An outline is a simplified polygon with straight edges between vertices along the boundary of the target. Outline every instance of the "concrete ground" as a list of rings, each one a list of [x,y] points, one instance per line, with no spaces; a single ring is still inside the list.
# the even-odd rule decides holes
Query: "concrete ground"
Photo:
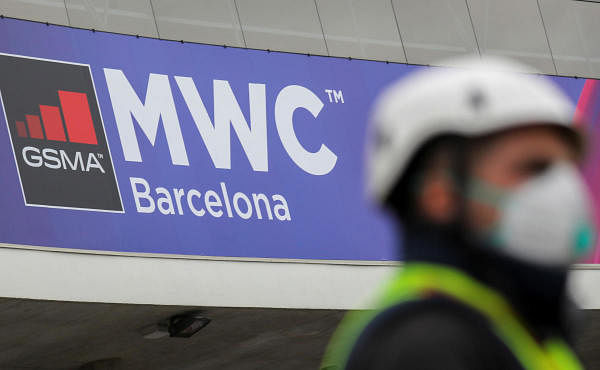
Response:
[[[140,330],[146,326],[187,311],[200,309],[194,307],[62,302],[0,298],[0,370],[53,370],[57,369],[72,370],[155,369],[177,370],[203,369],[316,369],[331,334],[344,313],[338,310],[311,310],[232,308],[209,308],[201,309],[204,316],[213,321],[190,339],[176,338],[144,339]],[[590,310],[577,342],[577,347],[589,369],[600,369],[600,310]]]
[[[202,309],[203,315],[213,321],[190,339],[178,338],[144,339],[140,329],[174,315],[199,308],[193,307],[61,302],[0,298],[0,370],[27,370],[81,369],[85,370],[148,369],[182,370],[191,369],[304,369],[317,368],[325,346],[334,328],[343,315],[343,311],[234,308],[212,308]]]
[[[575,338],[575,343],[576,349],[588,370],[600,370],[600,310],[585,310],[584,312],[585,316],[579,329],[580,335]]]

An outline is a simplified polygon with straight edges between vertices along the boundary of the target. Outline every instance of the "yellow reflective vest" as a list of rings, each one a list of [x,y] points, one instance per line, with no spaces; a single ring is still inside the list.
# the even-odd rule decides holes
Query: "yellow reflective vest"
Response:
[[[423,263],[408,263],[400,272],[385,288],[377,310],[351,312],[344,319],[334,334],[325,354],[321,368],[329,370],[344,369],[356,341],[362,332],[374,317],[389,308],[403,302],[425,299],[433,292],[450,297],[482,314],[489,322],[493,331],[507,346],[525,370],[582,370],[583,368],[576,356],[563,339],[557,337],[548,339],[541,343],[536,340],[520,321],[517,315],[502,295],[458,270],[447,266]]]

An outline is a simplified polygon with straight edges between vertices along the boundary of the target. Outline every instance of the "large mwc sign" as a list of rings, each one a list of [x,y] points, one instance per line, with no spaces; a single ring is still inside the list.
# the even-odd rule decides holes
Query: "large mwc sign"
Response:
[[[372,208],[365,199],[363,188],[363,157],[367,118],[374,98],[387,84],[420,67],[209,46],[130,37],[6,19],[0,21],[0,94],[2,101],[0,119],[0,206],[3,210],[0,226],[0,244],[73,249],[88,251],[227,257],[335,260],[392,260],[402,258],[401,245],[389,220]],[[584,80],[560,78],[556,80],[577,100]]]

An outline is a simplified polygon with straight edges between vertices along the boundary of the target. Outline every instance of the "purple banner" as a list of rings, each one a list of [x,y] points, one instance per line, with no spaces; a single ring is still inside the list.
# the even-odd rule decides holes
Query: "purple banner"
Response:
[[[0,205],[4,211],[0,228],[0,243],[113,252],[263,258],[359,260],[401,260],[401,242],[390,221],[366,202],[363,187],[363,160],[366,123],[374,98],[387,84],[421,67],[417,66],[260,51],[141,38],[6,19],[0,21],[0,91],[2,98],[0,134]],[[586,80],[553,77],[575,101],[579,101]],[[586,101],[599,100],[592,93]]]

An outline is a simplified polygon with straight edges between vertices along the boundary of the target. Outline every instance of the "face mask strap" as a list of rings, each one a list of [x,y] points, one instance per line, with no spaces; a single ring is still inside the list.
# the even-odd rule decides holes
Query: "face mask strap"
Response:
[[[484,234],[488,234],[489,238],[481,239],[482,235],[476,235],[469,226],[468,217],[468,202],[474,200],[493,207],[499,207],[504,201],[507,195],[506,191],[471,176],[470,171],[470,142],[468,138],[463,138],[455,143],[451,148],[449,155],[450,159],[450,167],[448,175],[453,183],[456,197],[456,216],[455,220],[451,226],[459,240],[463,241],[465,246],[472,246],[484,244],[496,244],[498,239],[492,229]]]
[[[475,176],[470,176],[468,187],[465,197],[476,202],[495,208],[500,209],[508,196],[507,190],[489,183]]]

